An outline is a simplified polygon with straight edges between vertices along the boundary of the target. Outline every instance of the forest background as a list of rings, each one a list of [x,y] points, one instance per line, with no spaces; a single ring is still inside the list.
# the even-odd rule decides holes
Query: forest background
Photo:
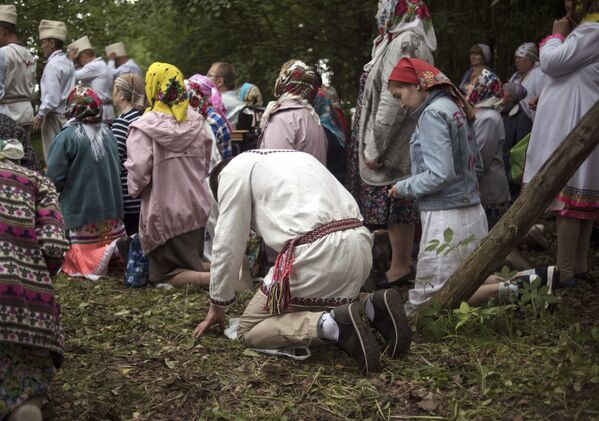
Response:
[[[377,0],[140,0],[63,0],[59,1],[37,0],[17,0],[18,26],[22,41],[39,54],[38,68],[40,76],[44,61],[39,52],[38,26],[41,19],[63,20],[68,26],[68,43],[84,35],[89,37],[97,53],[104,56],[104,45],[123,40],[130,56],[145,70],[154,61],[169,62],[179,67],[187,77],[195,73],[206,73],[213,61],[228,61],[236,67],[238,85],[248,80],[258,85],[267,99],[272,97],[274,82],[281,64],[291,58],[298,58],[314,65],[325,63],[332,76],[332,82],[347,107],[354,106],[363,65],[369,61],[373,40],[377,32],[374,16],[377,8]],[[564,15],[564,2],[560,0],[431,0],[426,2],[430,10],[438,41],[435,64],[457,83],[468,66],[468,51],[471,45],[481,42],[489,44],[493,52],[492,67],[504,81],[514,71],[513,54],[518,45],[527,41],[538,42],[551,32],[553,20]]]

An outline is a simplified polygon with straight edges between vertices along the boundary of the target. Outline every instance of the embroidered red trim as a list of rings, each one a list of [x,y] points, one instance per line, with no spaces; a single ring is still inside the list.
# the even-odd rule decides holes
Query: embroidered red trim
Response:
[[[358,218],[349,218],[324,224],[319,227],[296,239],[288,241],[277,257],[273,269],[273,281],[270,285],[266,294],[268,299],[263,309],[271,314],[279,314],[284,310],[288,308],[292,300],[289,281],[292,271],[295,246],[311,243],[333,232],[358,228],[364,225]]]
[[[544,46],[546,42],[547,42],[551,39],[559,39],[562,43],[565,41],[565,37],[561,34],[557,33],[554,33],[544,38],[539,44],[539,50]]]

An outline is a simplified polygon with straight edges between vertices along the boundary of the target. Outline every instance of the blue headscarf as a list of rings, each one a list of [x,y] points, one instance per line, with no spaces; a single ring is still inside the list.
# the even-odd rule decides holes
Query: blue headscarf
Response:
[[[314,108],[320,119],[321,125],[326,129],[333,133],[342,147],[346,146],[345,136],[341,128],[337,126],[331,116],[332,102],[323,90],[319,88],[314,103]]]

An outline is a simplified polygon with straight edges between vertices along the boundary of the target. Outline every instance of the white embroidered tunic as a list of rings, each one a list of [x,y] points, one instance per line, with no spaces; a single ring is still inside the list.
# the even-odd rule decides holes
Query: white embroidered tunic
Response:
[[[333,221],[351,218],[362,219],[358,206],[351,195],[317,159],[306,153],[290,150],[265,150],[248,151],[235,158],[220,174],[218,192],[218,212],[212,254],[210,293],[211,300],[214,304],[225,306],[233,303],[235,295],[234,286],[238,279],[247,240],[251,228],[263,239],[266,245],[279,252],[289,240],[296,239],[320,226]],[[355,300],[372,267],[372,238],[368,229],[363,227],[331,233],[311,243],[296,247],[292,274],[290,278],[292,305],[319,306],[334,306]],[[272,283],[272,269],[265,278],[265,287]]]

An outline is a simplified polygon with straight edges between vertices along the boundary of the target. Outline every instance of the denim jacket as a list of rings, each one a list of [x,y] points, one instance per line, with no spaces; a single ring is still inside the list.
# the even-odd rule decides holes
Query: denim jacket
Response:
[[[441,89],[435,89],[417,112],[421,113],[410,143],[411,171],[412,176],[395,184],[399,195],[418,198],[420,211],[436,211],[471,206],[480,203],[477,172],[482,173],[482,163],[474,135],[474,130],[469,125],[462,109],[456,105],[451,96]]]

